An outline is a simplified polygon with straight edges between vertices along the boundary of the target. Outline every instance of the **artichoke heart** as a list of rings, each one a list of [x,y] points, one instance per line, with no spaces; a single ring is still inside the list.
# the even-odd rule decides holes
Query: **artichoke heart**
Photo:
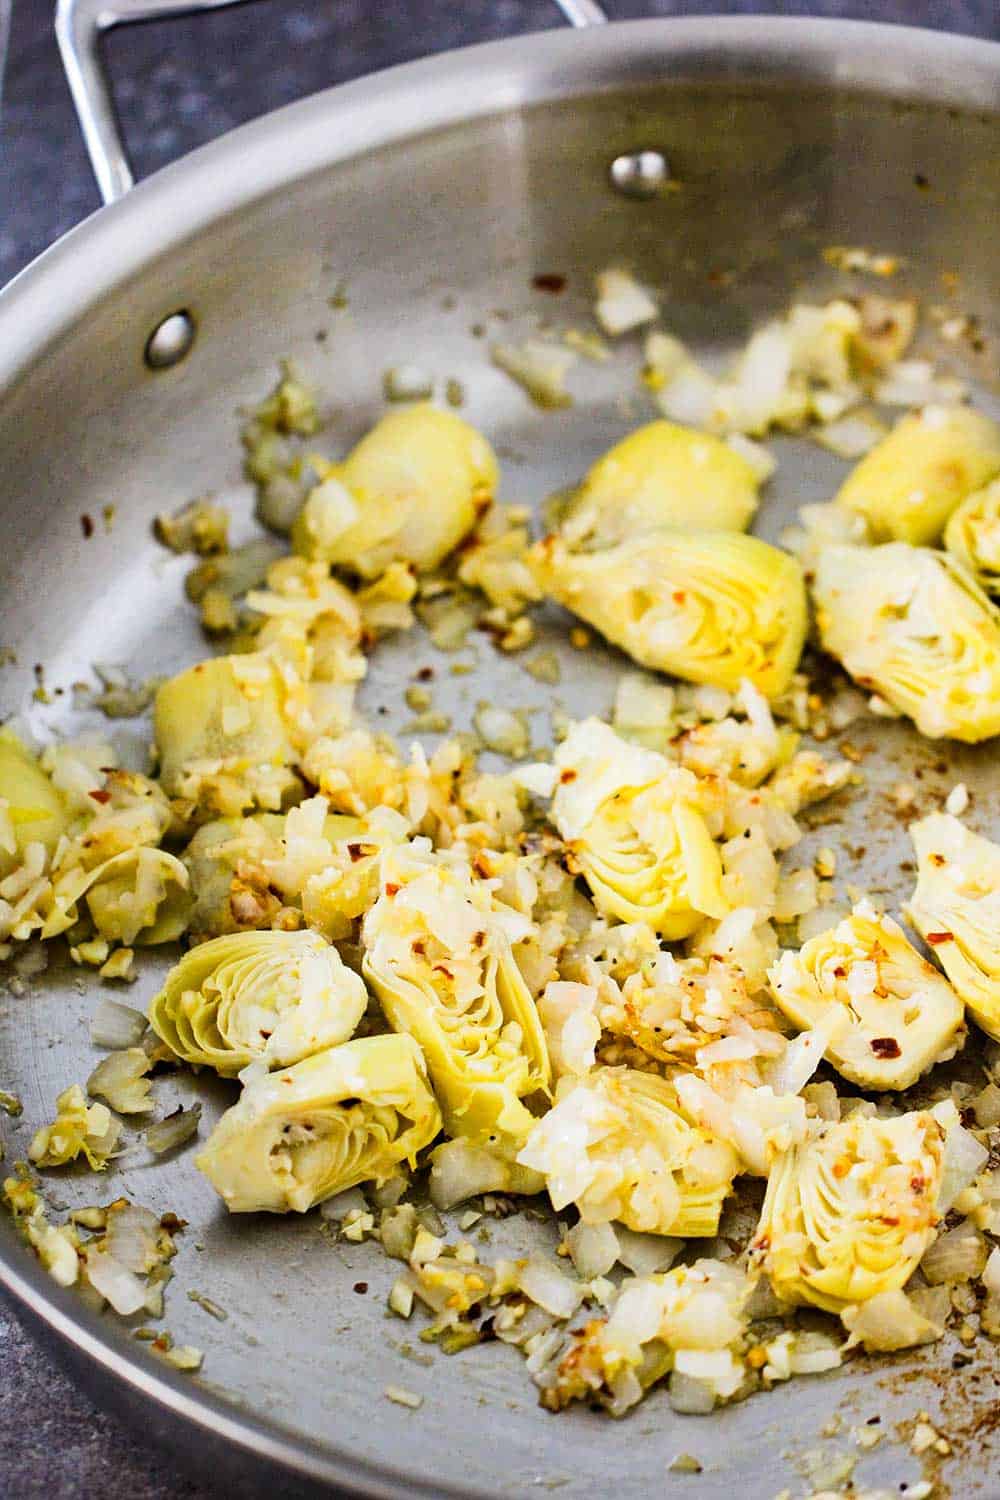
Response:
[[[949,983],[910,945],[896,921],[878,914],[868,903],[860,903],[849,917],[808,941],[799,951],[785,951],[769,973],[772,995],[783,1013],[799,1028],[814,1029],[839,1009],[844,1019],[827,1046],[826,1058],[846,1079],[864,1089],[897,1090],[908,1088],[930,1067],[955,1055],[965,1039],[963,1004]]]
[[[40,934],[44,940],[68,931],[79,919],[79,902],[85,899],[94,928],[102,938],[129,946],[149,946],[177,940],[186,929],[191,909],[188,872],[179,859],[164,850],[143,846],[120,853],[93,868],[74,867],[66,870],[54,879],[50,902]]]
[[[757,477],[749,462],[726,443],[713,436],[660,419],[643,426],[614,446],[591,467],[561,521],[561,535],[571,546],[602,547],[616,543],[638,532],[661,528],[679,531],[744,531],[757,508]]]
[[[948,522],[944,536],[945,545],[950,554],[972,574],[986,593],[995,598],[1000,596],[1000,479],[968,496],[954,512]]]
[[[494,1137],[512,1147],[522,1143],[536,1121],[523,1099],[549,1087],[550,1068],[542,1024],[511,947],[531,933],[531,922],[495,901],[489,885],[476,879],[465,862],[433,854],[418,843],[387,850],[382,859],[380,896],[365,918],[362,930],[363,971],[393,1029],[413,1035],[423,1050],[449,1135],[482,1142]]]
[[[897,542],[878,547],[833,546],[823,549],[816,563],[814,593],[822,644],[863,688],[874,692],[912,719],[923,735],[977,742],[1000,733],[1000,615],[971,576],[946,554]]]
[[[253,931],[218,937],[191,950],[170,972],[150,1008],[150,1024],[167,1046],[185,1062],[210,1066],[224,1076],[233,1075],[259,1057],[272,1067],[286,1067],[351,1037],[366,1010],[367,994],[362,979],[345,966],[336,948],[313,932]]]
[[[722,919],[730,908],[723,894],[721,856],[706,823],[700,784],[692,772],[671,764],[660,754],[631,745],[600,720],[589,719],[575,725],[555,755],[558,783],[552,806],[552,821],[568,844],[600,911],[626,922],[645,922],[669,941],[686,937],[708,916]]]
[[[160,781],[168,796],[188,802],[211,815],[233,817],[254,804],[277,811],[288,793],[299,784],[289,769],[294,753],[284,716],[281,674],[273,658],[264,652],[204,660],[165,682],[156,694],[153,731],[160,764]]]
[[[5,878],[20,862],[29,843],[40,843],[50,855],[68,823],[66,810],[61,796],[33,754],[11,730],[6,727],[0,730],[0,879]]]
[[[855,1113],[841,1123],[816,1122],[811,1138],[782,1152],[771,1168],[761,1216],[751,1248],[752,1263],[767,1273],[777,1297],[795,1305],[812,1305],[832,1313],[905,1285],[932,1239],[939,1218],[937,1204],[942,1174],[944,1130],[931,1113],[921,1111],[888,1118]]]
[[[420,571],[432,569],[457,546],[492,500],[500,478],[495,455],[486,439],[456,414],[419,402],[383,417],[338,467],[313,460],[323,478],[310,493],[292,531],[293,547],[302,556],[349,568],[367,578],[377,577],[396,561],[413,564]]]
[[[554,1209],[558,1212],[573,1202],[585,1223],[619,1221],[635,1231],[689,1237],[707,1237],[717,1233],[722,1206],[740,1165],[734,1148],[702,1128],[692,1125],[680,1109],[671,1084],[657,1075],[628,1068],[601,1067],[562,1091],[555,1106],[537,1125],[517,1161],[543,1174]]]
[[[418,1153],[434,1139],[441,1127],[441,1114],[429,1087],[419,1046],[408,1036],[386,1035],[355,1040],[313,1055],[287,1069],[258,1079],[245,1088],[237,1104],[224,1113],[195,1162],[233,1212],[301,1212],[364,1181],[385,1182],[404,1161],[413,1166]]]
[[[853,469],[836,496],[836,503],[866,517],[874,542],[899,541],[921,546],[938,541],[950,516],[965,498],[1000,474],[1000,427],[986,416],[967,407],[928,406],[922,412],[907,414]]]
[[[1000,846],[974,833],[949,814],[932,814],[910,827],[918,859],[918,880],[907,910],[910,920],[926,941],[978,1025],[990,1036],[1000,1041]]]
[[[542,591],[588,622],[642,665],[694,682],[736,691],[745,678],[770,699],[786,688],[797,666],[805,638],[808,611],[801,567],[792,556],[754,537],[720,532],[674,533],[662,530],[640,534],[615,546],[593,553],[574,553],[557,534],[538,543],[529,558]]]

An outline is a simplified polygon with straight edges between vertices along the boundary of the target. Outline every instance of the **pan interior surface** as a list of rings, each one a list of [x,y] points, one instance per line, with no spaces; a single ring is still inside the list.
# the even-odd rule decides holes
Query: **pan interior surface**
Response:
[[[594,272],[623,264],[661,293],[664,324],[713,364],[743,340],[752,324],[793,301],[886,287],[836,273],[821,257],[828,245],[863,245],[904,259],[891,287],[978,315],[983,344],[959,369],[995,414],[996,224],[1000,215],[1000,155],[996,117],[837,87],[760,86],[721,77],[709,82],[654,82],[518,108],[366,151],[248,204],[134,274],[47,348],[7,395],[2,409],[3,641],[17,656],[0,674],[0,714],[21,713],[37,735],[108,733],[141,766],[147,726],[73,712],[70,687],[109,662],[138,679],[173,671],[207,653],[181,585],[189,560],[172,558],[151,539],[152,516],[210,491],[232,507],[237,541],[253,533],[251,494],[241,478],[238,411],[267,393],[280,358],[292,357],[321,391],[330,416],[318,447],[339,454],[381,414],[384,370],[409,361],[464,387],[466,415],[499,449],[503,500],[534,504],[575,480],[607,446],[654,412],[638,381],[640,343],[626,337],[610,365],[581,363],[571,374],[572,408],[541,413],[488,360],[489,343],[590,324]],[[948,1341],[891,1369],[868,1366],[800,1382],[699,1420],[675,1415],[661,1391],[621,1424],[583,1410],[555,1418],[537,1408],[520,1356],[494,1343],[448,1360],[384,1310],[395,1271],[376,1246],[334,1242],[320,1217],[227,1219],[188,1155],[150,1167],[142,1150],[107,1174],[50,1179],[54,1195],[71,1207],[128,1193],[143,1205],[187,1219],[164,1322],[176,1339],[205,1349],[203,1388],[246,1413],[246,1442],[273,1424],[294,1451],[304,1438],[383,1475],[370,1482],[382,1494],[419,1486],[479,1494],[592,1493],[606,1482],[625,1498],[691,1483],[666,1471],[677,1452],[692,1452],[704,1464],[698,1495],[724,1495],[736,1481],[748,1500],[799,1485],[793,1450],[831,1447],[820,1431],[839,1408],[846,1429],[878,1413],[885,1427],[923,1406],[973,1426],[993,1379],[980,1352],[981,1386],[935,1384],[955,1350]],[[606,712],[625,659],[609,650],[572,651],[555,614],[538,633],[562,660],[562,683],[547,688],[483,639],[462,656],[476,671],[458,678],[422,634],[379,645],[359,705],[375,726],[398,733],[409,718],[402,695],[418,666],[436,667],[436,706],[465,730],[480,698],[530,709],[535,744],[550,740],[550,713]],[[895,908],[910,886],[906,824],[890,814],[891,788],[912,781],[928,811],[959,780],[974,792],[972,826],[989,834],[994,750],[933,745],[888,721],[867,735],[866,776],[835,835],[859,851],[846,875]],[[95,1066],[86,1024],[98,1001],[98,981],[55,963],[21,995],[5,994],[0,1011],[1,1082],[22,1094],[25,1114],[6,1128],[8,1159],[19,1157],[60,1090]],[[776,440],[778,466],[755,530],[775,540],[803,503],[829,498],[845,466],[811,442]],[[642,147],[665,152],[677,189],[645,202],[621,198],[608,183],[612,158]],[[153,373],[142,364],[146,339],[163,315],[188,308],[198,324],[194,350],[175,368]],[[860,1460],[854,1482],[871,1489],[921,1477],[917,1459],[887,1442]],[[234,1092],[219,1081],[179,1074],[157,1084],[157,1102],[204,1100],[203,1134]],[[496,1227],[487,1256],[556,1243],[555,1227],[521,1216]],[[166,960],[148,953],[127,1002],[146,1007]],[[994,1493],[988,1461],[962,1474],[963,1495]],[[417,1412],[386,1400],[388,1384],[423,1397]],[[145,1354],[106,1317],[100,1327],[143,1364]],[[217,1323],[186,1297],[200,1291],[229,1315]],[[832,834],[817,827],[795,853],[801,864]],[[0,1254],[15,1264],[21,1252],[3,1221]],[[532,287],[537,275],[566,279],[558,295]]]

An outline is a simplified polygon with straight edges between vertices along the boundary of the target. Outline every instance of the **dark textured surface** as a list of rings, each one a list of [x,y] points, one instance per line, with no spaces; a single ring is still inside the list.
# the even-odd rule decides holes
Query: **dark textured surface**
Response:
[[[376,0],[259,1],[251,7],[122,31],[108,40],[107,55],[131,155],[140,177],[231,127],[306,94],[386,65],[467,43],[559,24],[558,12],[548,0]],[[113,1500],[207,1500],[222,1489],[191,1482],[165,1457],[101,1411],[24,1332],[7,1304],[0,1300],[0,1495],[16,1500],[104,1495]],[[4,281],[99,202],[60,72],[51,31],[52,0],[14,0],[14,20],[6,82],[0,167],[0,282]],[[1000,40],[1000,13],[995,0],[889,0],[880,3],[793,3],[768,7],[747,3],[615,0],[606,7],[614,17],[780,10],[788,14],[820,14],[924,24]]]

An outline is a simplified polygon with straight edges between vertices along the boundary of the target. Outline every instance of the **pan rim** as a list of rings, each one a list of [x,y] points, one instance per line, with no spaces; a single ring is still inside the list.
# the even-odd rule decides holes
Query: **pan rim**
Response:
[[[788,81],[995,112],[1000,89],[1000,43],[913,27],[780,16],[702,17],[619,22],[592,32],[555,31],[491,42],[396,67],[326,90],[246,124],[154,174],[116,204],[99,209],[32,262],[0,294],[0,388],[6,389],[91,307],[161,254],[281,187],[372,149],[517,107],[662,79],[664,62],[686,64],[703,77],[734,83],[752,79],[757,87]],[[371,1461],[239,1408],[162,1365],[52,1281],[11,1229],[0,1232],[0,1287],[50,1331],[133,1393],[254,1457],[313,1482],[390,1500],[422,1495],[450,1500],[488,1500],[504,1491],[413,1477],[391,1464]],[[85,257],[90,275],[85,293],[70,273]],[[151,246],[150,222],[169,227]],[[339,123],[335,139],[328,127],[334,109]]]
[[[41,253],[0,292],[0,389],[6,390],[80,316],[160,255],[274,192],[369,150],[516,108],[620,87],[662,81],[664,61],[686,67],[677,81],[751,79],[757,88],[795,82],[996,113],[1000,94],[1000,42],[901,25],[766,15],[652,18],[579,31],[562,29],[479,44],[400,65],[319,92],[244,124],[160,169],[115,203],[97,209]],[[86,257],[89,275],[83,298],[77,276],[67,273]],[[337,109],[337,138],[328,130],[331,110]],[[153,222],[160,232],[151,246],[149,227]]]

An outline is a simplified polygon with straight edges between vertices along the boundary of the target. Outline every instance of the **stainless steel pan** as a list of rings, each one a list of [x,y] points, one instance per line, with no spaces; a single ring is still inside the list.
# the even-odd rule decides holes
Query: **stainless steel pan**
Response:
[[[489,364],[474,325],[516,334],[546,316],[563,326],[586,318],[593,272],[617,260],[664,289],[669,325],[711,356],[798,290],[822,294],[841,284],[819,254],[832,241],[905,253],[901,283],[944,303],[942,272],[959,272],[958,304],[983,320],[978,372],[989,402],[1000,296],[995,258],[1000,182],[1000,47],[916,31],[844,23],[717,19],[596,26],[474,48],[335,89],[249,126],[157,175],[68,235],[0,296],[2,641],[18,653],[0,680],[0,709],[25,711],[42,733],[81,727],[57,690],[111,661],[143,674],[174,669],[205,649],[179,596],[181,571],[149,538],[153,511],[213,488],[249,523],[249,497],[240,479],[236,409],[266,391],[278,356],[294,355],[331,396],[331,444],[347,443],[378,413],[383,368],[408,357],[466,384],[469,416],[490,434],[505,460],[505,497],[532,501],[573,479],[627,424],[616,402],[631,357],[581,370],[575,407],[543,416]],[[248,1471],[273,1462],[300,1477],[374,1494],[524,1495],[550,1487],[583,1496],[611,1486],[625,1499],[673,1488],[713,1497],[737,1487],[750,1500],[801,1485],[787,1450],[852,1445],[818,1432],[838,1408],[848,1424],[942,1407],[956,1441],[960,1493],[997,1495],[996,1469],[972,1435],[993,1378],[951,1375],[947,1343],[891,1372],[867,1369],[797,1384],[699,1422],[675,1416],[660,1395],[621,1425],[584,1411],[554,1419],[536,1407],[519,1359],[497,1345],[427,1364],[406,1353],[415,1331],[383,1314],[391,1270],[368,1247],[331,1246],[316,1221],[229,1223],[184,1156],[165,1167],[122,1166],[107,1184],[189,1219],[165,1320],[175,1336],[206,1348],[204,1379],[191,1381],[156,1364],[114,1319],[94,1317],[52,1283],[0,1223],[0,1280],[65,1347],[84,1372],[212,1473],[223,1451]],[[846,841],[864,850],[844,874],[895,899],[906,889],[904,829],[884,814],[886,789],[903,777],[930,803],[961,777],[974,789],[977,826],[991,826],[994,751],[935,750],[889,724],[880,730]],[[23,1130],[4,1127],[12,1158],[65,1084],[94,1065],[84,1023],[97,1000],[58,967],[0,1005],[0,1072],[24,1094]],[[191,5],[65,0],[59,23],[71,79],[105,197],[114,199],[130,182],[94,61],[98,24]],[[801,501],[828,496],[840,466],[813,446],[788,441],[760,529],[774,537]],[[536,706],[539,739],[553,694],[484,645],[477,678],[452,680],[448,703],[461,724],[480,696]],[[378,652],[362,704],[391,728],[411,670],[434,654],[408,640]],[[618,659],[569,652],[558,697],[572,713],[607,707]],[[608,177],[613,162],[643,148],[664,153],[681,191],[625,197]],[[886,1442],[858,1465],[859,1487],[917,1478],[917,1460]],[[212,1116],[226,1090],[182,1078],[160,1095],[201,1093]],[[679,1449],[706,1464],[698,1482],[666,1472]],[[225,1307],[229,1321],[216,1324],[184,1296],[193,1287]],[[425,1396],[417,1413],[384,1400],[387,1382]],[[94,1180],[60,1181],[65,1203],[94,1200]],[[561,298],[531,289],[539,271],[568,277]],[[155,991],[155,965],[139,979],[136,1004]],[[350,307],[334,312],[327,300],[343,278]],[[599,18],[582,0],[563,7],[581,22]],[[50,702],[35,701],[36,664],[43,667]],[[516,1219],[515,1243],[548,1231]]]

